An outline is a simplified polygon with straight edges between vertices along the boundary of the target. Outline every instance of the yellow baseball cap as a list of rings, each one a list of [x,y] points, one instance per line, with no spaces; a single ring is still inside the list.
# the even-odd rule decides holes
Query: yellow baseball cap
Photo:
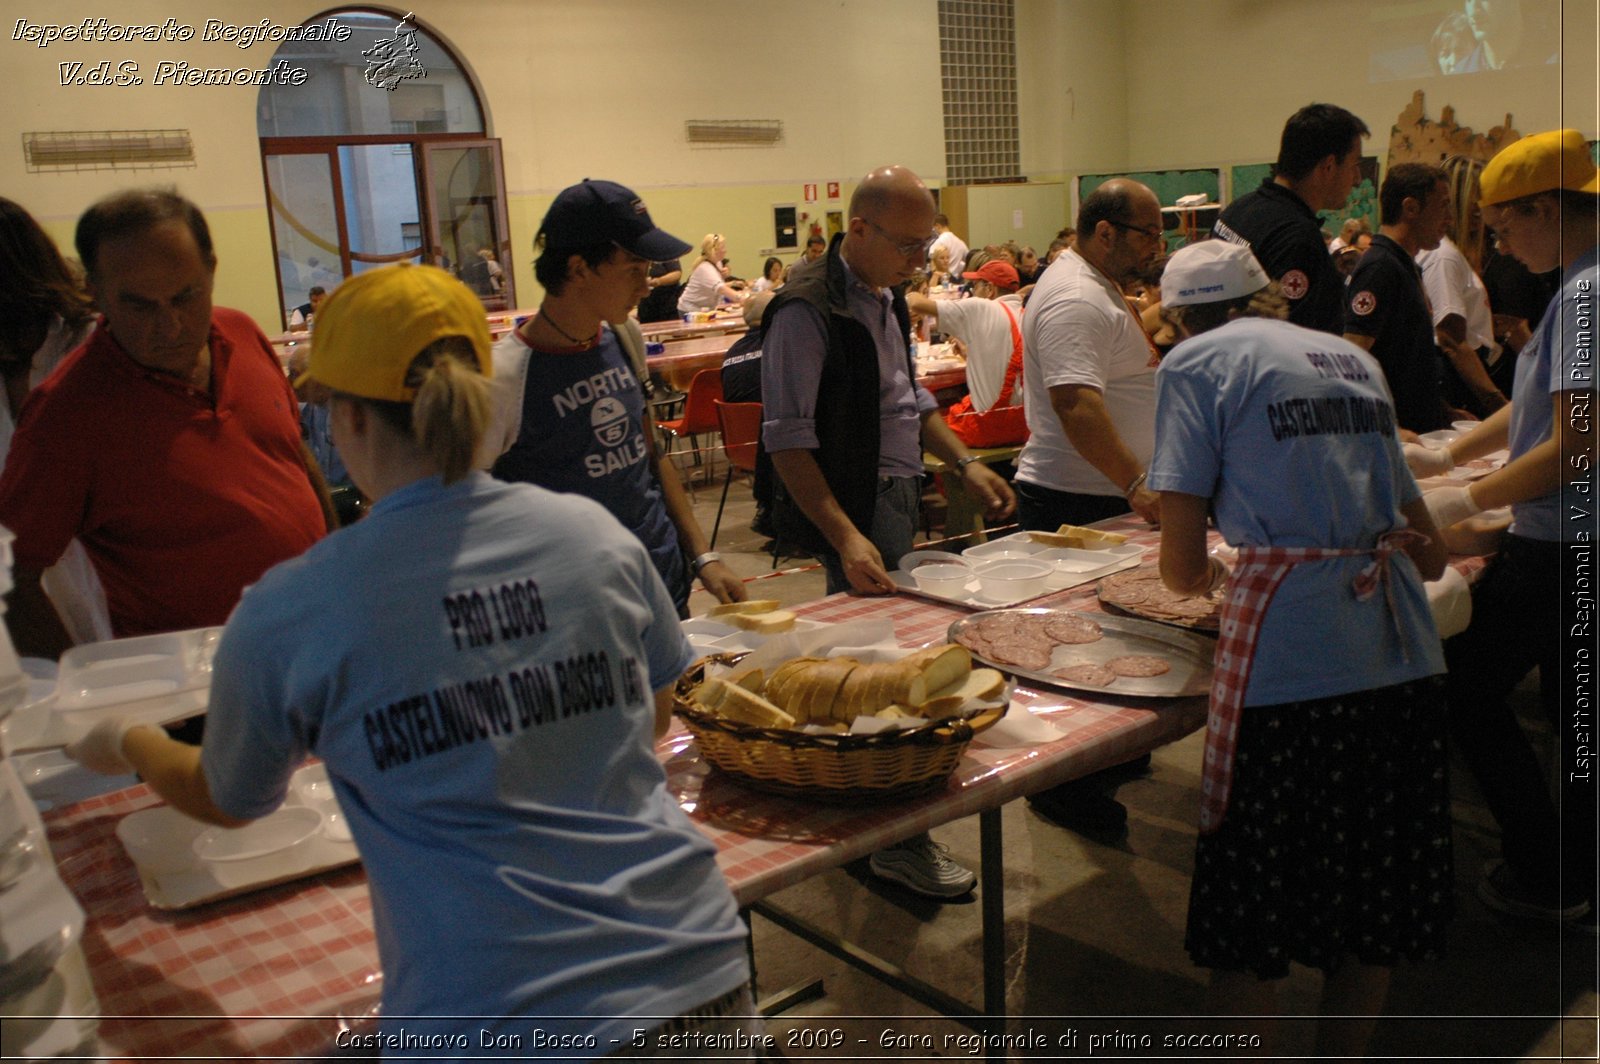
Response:
[[[406,385],[407,372],[415,356],[438,339],[460,336],[471,341],[481,373],[491,374],[491,340],[483,304],[464,284],[443,270],[431,266],[403,263],[368,271],[345,280],[327,297],[316,315],[311,354],[305,372],[295,381],[296,387],[312,380],[342,393],[375,400],[407,402],[414,400],[416,389]]]
[[[1505,147],[1486,164],[1479,178],[1480,204],[1486,206],[1499,204],[1538,193],[1559,190],[1600,193],[1600,177],[1586,141],[1578,130],[1566,129],[1540,133],[1524,137]]]

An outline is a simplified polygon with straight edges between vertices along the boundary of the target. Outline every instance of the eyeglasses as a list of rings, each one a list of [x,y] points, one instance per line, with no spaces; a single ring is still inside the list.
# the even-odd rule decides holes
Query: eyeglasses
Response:
[[[1156,228],[1148,228],[1110,219],[1107,219],[1108,223],[1119,229],[1138,233],[1152,240],[1160,240],[1164,234],[1163,230]]]
[[[925,257],[936,238],[934,234],[919,240],[900,242],[896,241],[895,237],[882,227],[869,219],[864,219],[876,232],[892,245],[895,251],[903,257],[910,259]]]

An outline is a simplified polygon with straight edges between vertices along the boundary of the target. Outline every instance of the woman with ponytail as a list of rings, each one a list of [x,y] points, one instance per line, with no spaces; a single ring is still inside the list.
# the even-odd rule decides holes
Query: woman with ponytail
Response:
[[[646,548],[594,501],[472,471],[491,414],[490,339],[481,303],[461,282],[430,266],[396,265],[347,279],[324,303],[304,380],[329,392],[333,437],[357,486],[374,501],[367,517],[270,571],[244,595],[218,646],[204,746],[184,746],[153,727],[106,721],[71,749],[76,758],[99,771],[137,771],[176,808],[203,820],[236,827],[281,806],[292,774],[310,754],[322,758],[367,870],[383,980],[380,1033],[493,1039],[560,1038],[573,1058],[600,1057],[644,1031],[650,1043],[701,1045],[684,1031],[748,1046],[761,1027],[750,999],[744,928],[709,844],[671,798],[653,743],[670,721],[670,690],[692,656]]]

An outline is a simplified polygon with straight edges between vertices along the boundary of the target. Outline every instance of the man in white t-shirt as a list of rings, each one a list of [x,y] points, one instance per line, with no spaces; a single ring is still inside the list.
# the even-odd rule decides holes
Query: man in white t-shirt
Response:
[[[1077,246],[1057,258],[1034,289],[1023,325],[1025,402],[1030,437],[1020,456],[1015,486],[1023,528],[1052,531],[1062,524],[1084,524],[1133,510],[1153,524],[1159,523],[1159,498],[1144,486],[1145,471],[1154,446],[1154,376],[1158,356],[1119,287],[1151,264],[1163,245],[1160,203],[1148,186],[1121,178],[1106,182],[1085,198],[1079,211]]]
[[[934,231],[936,235],[932,248],[943,247],[947,249],[949,256],[949,269],[952,274],[959,274],[963,271],[965,260],[969,250],[968,245],[950,229],[948,217],[941,212],[934,216]]]
[[[1016,269],[1004,261],[990,260],[975,272],[963,274],[964,278],[973,282],[973,299],[935,300],[917,293],[907,292],[906,299],[911,312],[936,320],[939,332],[962,341],[967,350],[966,380],[974,411],[985,411],[994,406],[1002,387],[1006,369],[1014,350],[1013,325],[1020,327],[1023,303],[1016,295],[1019,279]],[[1024,402],[1020,388],[1013,392],[1012,405]]]
[[[1134,510],[1153,525],[1159,523],[1160,498],[1144,486],[1146,470],[1154,450],[1156,351],[1119,287],[1138,276],[1161,251],[1163,226],[1159,200],[1147,186],[1121,177],[1101,185],[1080,204],[1075,247],[1057,257],[1035,286],[1023,321],[1025,409],[1030,436],[1019,457],[1013,486],[1023,529],[1053,531],[1063,524],[1081,525]],[[1059,824],[1107,838],[1125,831],[1126,809],[1102,792],[1107,784],[1127,773],[1127,766],[1119,766],[1028,796],[1032,808]]]
[[[1483,418],[1505,405],[1507,400],[1489,370],[1498,364],[1503,352],[1496,340],[1487,289],[1457,245],[1446,235],[1436,248],[1420,251],[1415,258],[1422,272],[1423,287],[1430,306],[1437,344],[1446,354],[1454,374],[1447,374],[1446,389],[1455,405],[1464,405]],[[1458,376],[1459,382],[1451,382],[1450,376]]]

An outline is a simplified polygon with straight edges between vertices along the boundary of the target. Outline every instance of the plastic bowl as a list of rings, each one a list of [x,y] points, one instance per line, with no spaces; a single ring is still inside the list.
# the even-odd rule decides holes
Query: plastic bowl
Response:
[[[1454,429],[1443,429],[1421,434],[1418,438],[1426,445],[1436,448],[1445,447],[1460,437],[1461,433]]]
[[[970,547],[962,551],[962,555],[975,564],[992,561],[1007,560],[1023,560],[1032,558],[1047,547],[1027,540],[1007,537],[1003,540],[999,540]]]
[[[949,597],[963,597],[966,592],[966,587],[972,576],[972,569],[964,565],[945,563],[930,563],[921,565],[912,570],[911,574],[920,590],[928,594]]]
[[[1458,420],[1451,423],[1452,429],[1456,432],[1463,435],[1474,430],[1482,424],[1482,421],[1470,420]]]
[[[276,858],[310,840],[323,826],[323,814],[318,810],[301,806],[286,806],[265,817],[239,828],[213,828],[204,832],[193,841],[193,852],[200,860],[215,863],[247,862],[265,858]]]
[[[193,844],[196,829],[202,824],[168,807],[166,815],[127,816],[118,822],[115,833],[124,848],[137,865],[146,871],[156,875],[184,871],[193,867],[195,863]]]
[[[65,711],[78,710],[172,693],[189,685],[190,679],[183,637],[178,632],[85,644],[71,648],[61,655],[57,689],[57,707]]]
[[[982,596],[992,601],[1014,601],[1034,596],[1046,590],[1046,582],[1055,571],[1054,565],[1043,561],[1029,560],[1005,560],[988,562],[976,568]]]

